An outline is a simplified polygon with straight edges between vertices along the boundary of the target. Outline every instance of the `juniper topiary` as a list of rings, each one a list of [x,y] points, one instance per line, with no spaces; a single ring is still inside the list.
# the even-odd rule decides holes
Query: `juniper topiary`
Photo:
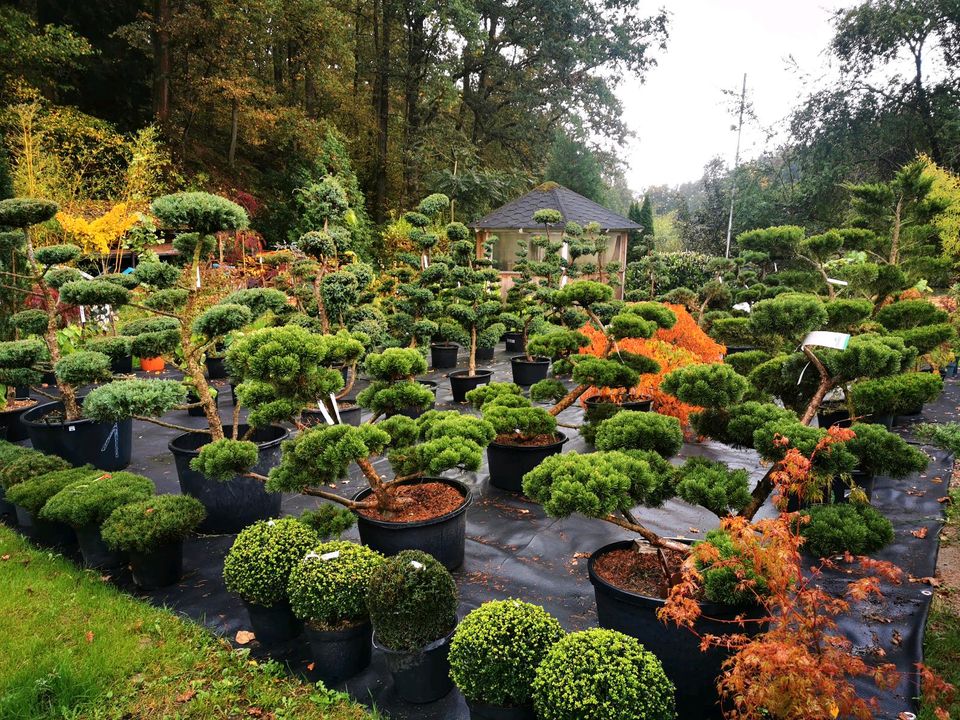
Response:
[[[49,499],[40,512],[40,517],[45,520],[65,523],[75,528],[81,528],[90,526],[99,527],[103,522],[116,508],[151,497],[155,492],[154,484],[149,478],[126,472],[96,473],[89,477],[74,482]]]
[[[894,536],[892,524],[870,504],[846,503],[816,505],[801,513],[801,517],[807,520],[800,525],[800,533],[805,539],[804,549],[816,556],[825,557],[849,552],[854,555],[867,555],[877,551],[890,542]]]
[[[65,488],[75,482],[103,474],[91,466],[85,466],[77,468],[69,468],[46,473],[29,479],[12,486],[6,491],[6,500],[22,507],[33,516],[37,515],[47,502],[51,498]]]
[[[104,542],[113,549],[125,552],[148,553],[180,541],[199,526],[206,516],[206,512],[199,500],[189,495],[161,495],[120,506],[111,512],[100,527]]]
[[[678,418],[650,412],[622,411],[612,417],[601,422],[596,432],[595,443],[597,449],[602,451],[617,450],[637,450],[652,451],[664,457],[670,457],[679,452],[683,442],[682,430]]]

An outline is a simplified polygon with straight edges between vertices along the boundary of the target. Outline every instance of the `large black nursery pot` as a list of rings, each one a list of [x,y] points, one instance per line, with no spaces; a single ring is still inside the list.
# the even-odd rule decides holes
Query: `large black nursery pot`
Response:
[[[132,354],[128,354],[118,358],[111,358],[111,372],[114,374],[131,374],[133,371],[133,363]]]
[[[433,368],[438,369],[447,369],[456,367],[459,347],[456,343],[431,343],[431,363]]]
[[[513,381],[515,384],[526,387],[534,384],[547,378],[551,363],[549,358],[537,356],[530,360],[524,355],[511,357],[511,366]]]
[[[471,377],[468,370],[460,370],[449,373],[449,377],[454,401],[461,403],[466,402],[466,393],[476,388],[480,385],[489,383],[493,374],[492,370],[477,369]]]
[[[339,407],[339,411],[341,423],[346,425],[357,426],[361,425],[361,415],[362,409],[357,405],[346,407]],[[307,408],[302,411],[301,418],[301,422],[306,425],[312,427],[318,425],[326,425],[327,422],[321,410],[314,408]],[[331,413],[331,417],[335,419],[335,415]]]
[[[6,524],[12,526],[17,526],[17,521],[15,507],[13,504],[6,500],[6,489],[0,484],[0,523]]]
[[[129,564],[134,582],[141,590],[151,590],[169,586],[175,584],[182,578],[183,554],[183,544],[181,540],[152,549],[147,552],[141,552],[133,551],[129,552]]]
[[[246,607],[252,628],[257,640],[263,645],[275,645],[289,641],[300,635],[303,630],[303,622],[293,614],[288,601],[283,601],[272,606],[265,606],[243,600]]]
[[[25,508],[18,505],[14,505],[17,523],[24,534],[40,546],[48,548],[67,556],[75,554],[78,548],[77,535],[73,528],[65,523],[46,520],[36,517]]]
[[[315,671],[327,685],[336,684],[357,674],[370,664],[372,645],[372,624],[367,622],[340,630],[331,631],[318,629],[309,623],[305,623],[305,630],[309,643]]]
[[[27,428],[20,420],[26,412],[37,405],[34,405],[0,411],[0,433],[5,433],[4,439],[10,442],[19,442],[28,438],[28,433]]]
[[[106,571],[116,571],[125,568],[127,564],[127,558],[124,553],[112,550],[104,543],[99,525],[87,525],[75,529],[77,539],[85,568]]]
[[[494,359],[495,350],[493,347],[487,348],[483,348],[477,347],[475,354],[475,359],[479,361],[490,361]]]
[[[394,414],[403,415],[412,419],[417,419],[426,412],[435,408],[436,400],[435,401],[438,384],[434,381],[422,380],[418,383],[434,393],[434,401],[432,401],[426,410],[416,407],[410,407],[404,408],[394,413],[389,412],[386,414],[388,418]]]
[[[505,342],[505,348],[507,352],[525,352],[526,350],[522,332],[506,332],[503,337]]]
[[[436,701],[446,696],[453,688],[448,657],[453,630],[447,636],[433,642],[418,650],[410,652],[399,652],[381,645],[374,636],[373,645],[384,654],[387,666],[393,679],[396,692],[405,701],[414,704],[422,704]]]
[[[500,489],[517,493],[522,492],[522,480],[525,474],[537,467],[547,457],[560,453],[563,445],[568,439],[564,433],[556,432],[556,441],[548,445],[526,446],[503,444],[494,441],[487,446],[488,465],[491,484]]]
[[[397,522],[374,519],[357,512],[357,525],[361,542],[365,545],[386,555],[391,556],[408,549],[420,550],[433,556],[449,570],[457,569],[463,564],[465,549],[466,511],[471,501],[470,487],[459,481],[447,478],[418,478],[400,484],[442,483],[455,488],[463,495],[463,503],[456,509],[440,517],[414,522]],[[359,501],[368,497],[373,492],[369,487],[356,494],[354,500]]]
[[[629,540],[608,544],[592,554],[588,562],[589,580],[594,587],[599,627],[620,631],[637,639],[660,660],[667,675],[676,687],[677,718],[704,719],[721,718],[716,680],[721,675],[723,662],[730,654],[722,648],[712,648],[701,652],[699,636],[706,634],[722,635],[731,632],[753,635],[764,629],[758,621],[742,626],[730,623],[739,615],[760,620],[762,616],[760,608],[731,607],[712,603],[701,603],[703,615],[695,624],[696,634],[689,629],[661,622],[655,613],[666,604],[663,599],[649,597],[615,587],[596,574],[595,565],[599,557],[610,552],[631,547],[633,542]]]
[[[838,424],[841,427],[849,427],[852,423],[851,417],[848,409],[844,407],[836,407],[826,406],[820,408],[817,413],[818,422],[819,428],[828,428]]]
[[[217,380],[226,379],[228,375],[226,368],[224,357],[207,356],[205,359],[206,373],[209,380]]]
[[[180,435],[169,442],[168,447],[173,454],[182,492],[198,499],[205,507],[207,516],[199,530],[209,533],[236,533],[257,521],[280,516],[281,494],[268,492],[262,482],[253,478],[238,476],[223,482],[209,479],[190,468],[190,462],[211,439],[210,434],[193,432]],[[280,443],[289,436],[289,431],[280,426],[273,425],[263,428],[257,428],[249,439],[258,444],[259,460],[252,470],[265,476],[280,460]],[[238,437],[244,437],[249,427],[241,423]],[[223,425],[225,436],[232,437],[232,425]]]
[[[59,456],[77,467],[88,464],[102,470],[115,471],[125,469],[130,464],[132,445],[132,420],[128,419],[112,423],[100,423],[84,418],[72,421],[45,422],[52,413],[63,414],[63,402],[57,401],[34,406],[22,414],[21,420],[26,429],[33,448],[47,454]]]
[[[491,705],[483,702],[466,699],[466,703],[470,712],[471,720],[536,720],[536,714],[531,706],[510,706],[510,707]]]

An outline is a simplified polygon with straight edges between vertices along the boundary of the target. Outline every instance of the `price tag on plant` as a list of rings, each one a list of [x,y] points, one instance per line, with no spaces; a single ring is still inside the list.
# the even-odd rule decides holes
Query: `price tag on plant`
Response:
[[[331,552],[325,553],[320,556],[321,561],[327,561],[339,558],[340,556],[340,551],[333,551]]]

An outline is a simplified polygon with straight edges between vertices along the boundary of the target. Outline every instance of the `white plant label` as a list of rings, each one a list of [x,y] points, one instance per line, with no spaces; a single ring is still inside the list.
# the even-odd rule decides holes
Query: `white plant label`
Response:
[[[422,570],[425,566],[421,563],[419,561],[411,560],[409,564],[412,567],[416,570]]]
[[[86,323],[86,319],[84,306],[80,305],[79,308],[79,313],[80,321],[81,325]]]
[[[320,559],[320,555],[312,551],[306,555],[304,559],[307,560],[311,560]]]
[[[327,561],[339,558],[340,556],[340,551],[333,551],[320,555],[320,559],[323,561]]]
[[[329,394],[332,408],[333,407],[336,418],[336,424],[342,423],[341,415],[340,415],[338,403],[334,391]]]
[[[846,349],[851,336],[849,334],[824,331],[814,331],[807,335],[802,344],[804,346],[820,346],[840,350]]]

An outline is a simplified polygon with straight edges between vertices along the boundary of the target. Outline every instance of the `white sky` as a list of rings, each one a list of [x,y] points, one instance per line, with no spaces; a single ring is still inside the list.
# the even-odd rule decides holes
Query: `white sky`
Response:
[[[626,149],[627,179],[630,187],[638,192],[650,185],[673,185],[701,178],[703,166],[717,154],[732,166],[736,141],[724,89],[739,91],[746,71],[748,97],[762,126],[772,126],[786,117],[803,94],[803,80],[787,61],[791,55],[801,71],[816,80],[826,68],[824,50],[832,36],[831,11],[856,4],[853,0],[676,0],[666,5],[671,15],[668,48],[658,55],[658,65],[647,74],[647,83],[625,80],[619,91],[629,128],[637,135]],[[761,129],[745,125],[741,159],[748,159],[764,149]]]

